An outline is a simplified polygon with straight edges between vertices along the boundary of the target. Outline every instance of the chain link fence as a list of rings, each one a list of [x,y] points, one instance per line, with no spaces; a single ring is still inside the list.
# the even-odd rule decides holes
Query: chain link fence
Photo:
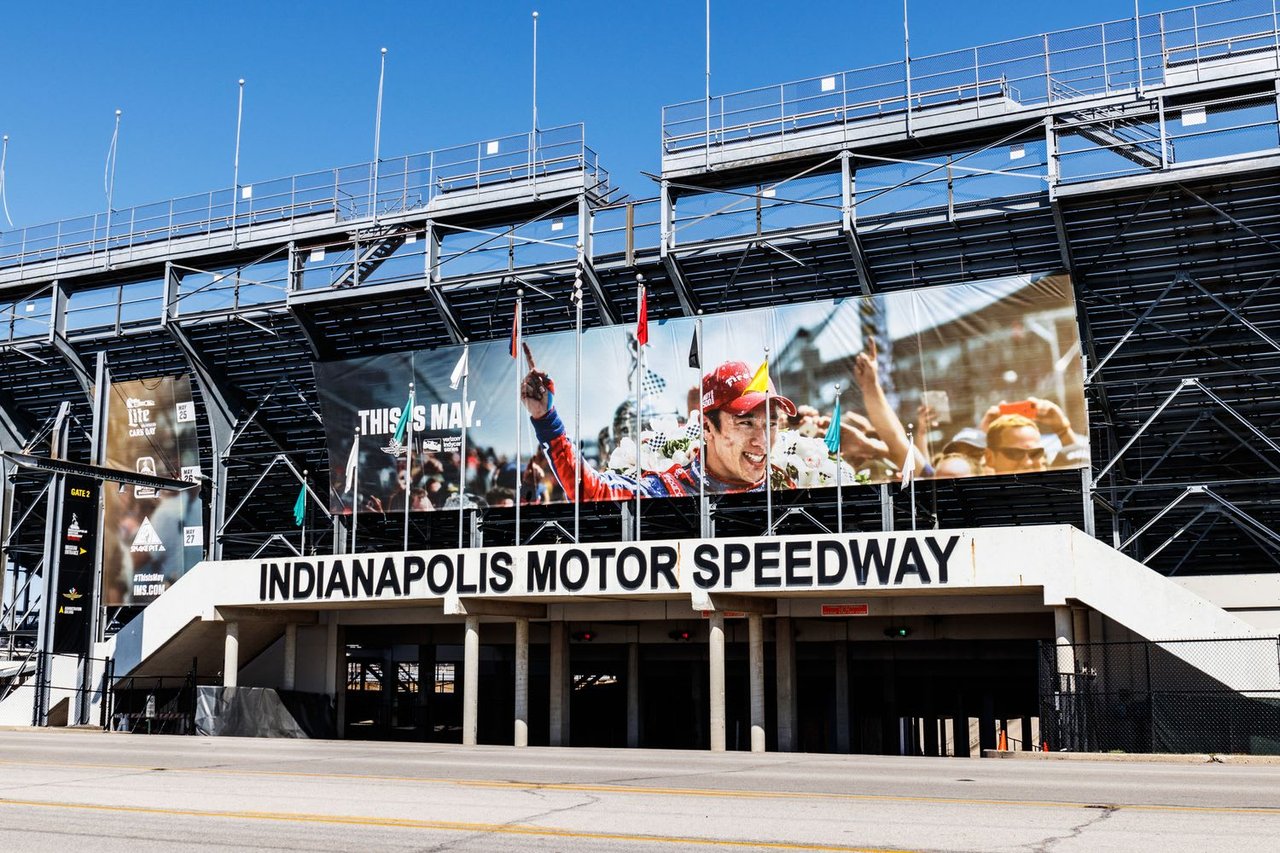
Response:
[[[1041,738],[1050,750],[1143,753],[1207,753],[1280,755],[1280,639],[1256,638],[1116,642],[1060,645],[1045,640],[1039,647]],[[1220,674],[1218,679],[1206,674],[1205,669]]]

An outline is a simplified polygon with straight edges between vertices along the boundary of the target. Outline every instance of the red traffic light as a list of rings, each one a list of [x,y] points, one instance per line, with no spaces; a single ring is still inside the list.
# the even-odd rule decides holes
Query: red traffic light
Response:
[[[591,631],[581,631],[575,632],[571,635],[573,640],[577,641],[588,642],[594,640],[596,635]]]
[[[673,630],[668,633],[670,639],[678,641],[689,641],[691,638],[691,633],[686,630]]]

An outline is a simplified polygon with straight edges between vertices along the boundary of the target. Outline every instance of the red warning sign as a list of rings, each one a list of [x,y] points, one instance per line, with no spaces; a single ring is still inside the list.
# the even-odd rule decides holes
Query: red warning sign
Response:
[[[825,617],[836,617],[865,616],[869,615],[869,604],[865,603],[855,603],[851,604],[825,604],[821,606],[821,615]]]

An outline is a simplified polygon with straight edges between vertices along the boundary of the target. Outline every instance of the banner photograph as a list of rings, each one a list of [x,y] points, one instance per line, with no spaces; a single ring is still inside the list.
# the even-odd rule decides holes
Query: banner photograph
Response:
[[[925,478],[973,477],[1082,467],[1089,459],[1078,328],[1070,278],[1061,275],[1025,276],[649,323],[640,293],[638,323],[523,337],[519,316],[511,317],[512,339],[314,365],[334,476],[329,495],[333,511],[404,512],[458,509],[461,493],[468,505],[490,506],[664,497],[751,491],[842,487]]]
[[[148,604],[201,559],[203,548],[202,510],[197,490],[170,492],[147,487],[107,483],[104,488],[103,603],[108,606]],[[107,466],[118,469],[191,482],[200,478],[195,409],[189,376],[176,376],[112,383],[109,399],[107,425]]]

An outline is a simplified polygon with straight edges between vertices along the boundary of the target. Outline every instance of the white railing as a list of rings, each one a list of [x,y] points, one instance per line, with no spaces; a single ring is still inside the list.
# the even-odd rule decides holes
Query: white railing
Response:
[[[597,186],[600,196],[607,193],[609,175],[600,165],[598,155],[585,145],[584,125],[574,124],[378,161],[374,186],[375,164],[370,162],[261,182],[111,212],[109,221],[106,212],[0,233],[0,268],[27,264],[220,232],[238,231],[248,236],[256,227],[324,215],[339,221],[392,214],[426,207],[434,198],[573,171],[585,171],[587,186]]]
[[[825,125],[835,126],[952,103],[976,103],[999,96],[1021,105],[1045,104],[1071,98],[1133,91],[1164,83],[1166,69],[1193,63],[1240,59],[1280,47],[1277,0],[1224,0],[1213,3],[1092,25],[911,59],[909,81],[905,62],[874,66],[666,106],[662,113],[663,151],[669,153],[711,148],[755,138],[786,135]]]

